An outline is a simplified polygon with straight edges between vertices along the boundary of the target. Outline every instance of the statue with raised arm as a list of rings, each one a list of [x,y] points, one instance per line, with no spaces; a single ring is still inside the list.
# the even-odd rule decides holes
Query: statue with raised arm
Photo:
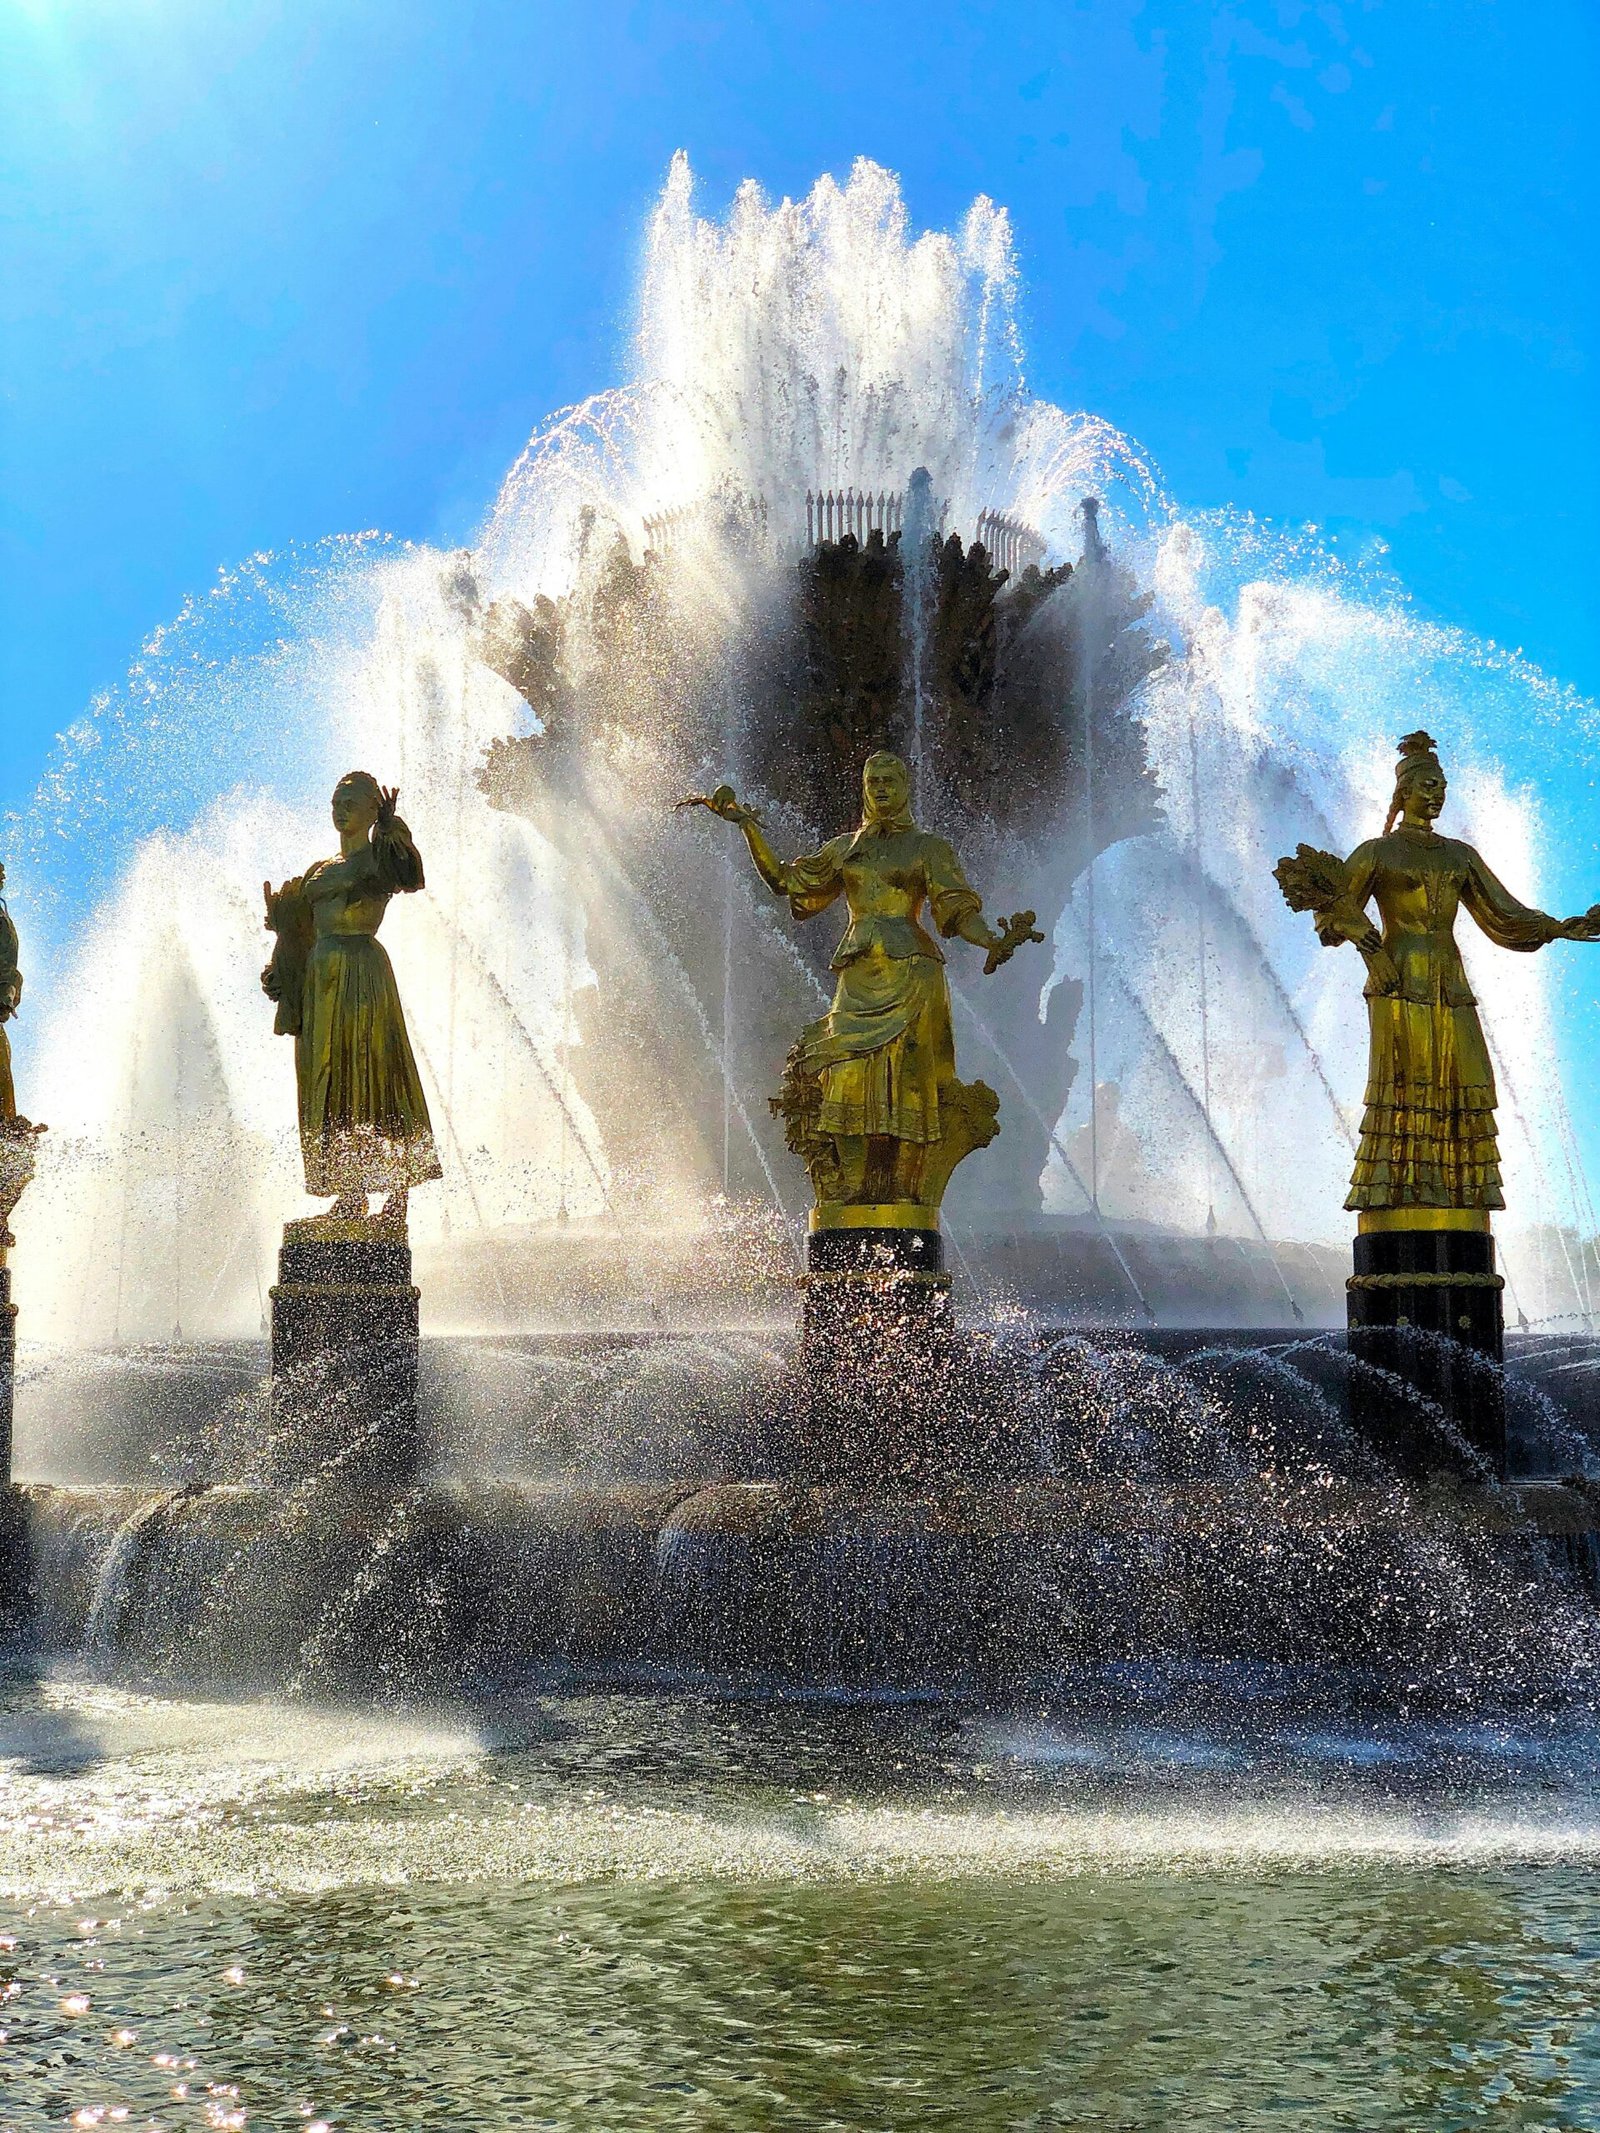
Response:
[[[942,1193],[957,1162],[998,1133],[998,1098],[985,1084],[956,1081],[949,986],[939,941],[923,922],[925,913],[942,939],[961,938],[986,952],[985,971],[993,973],[1025,942],[1042,940],[1028,911],[991,928],[949,842],[918,828],[911,813],[908,769],[896,756],[878,752],[863,767],[863,821],[811,855],[783,862],[770,846],[757,815],[727,785],[679,804],[703,806],[742,829],[756,868],[770,891],[787,900],[795,920],[813,918],[843,898],[850,921],[831,962],[838,979],[831,1011],[805,1030],[791,1051],[774,1111],[786,1121],[788,1146],[807,1163],[815,1194],[814,1229],[875,1226],[936,1228]]]
[[[46,1129],[17,1113],[9,1035],[5,1025],[16,1015],[23,993],[19,937],[4,897],[0,894],[0,1254],[14,1242],[8,1220],[35,1170],[34,1139]],[[5,868],[0,863],[0,892],[5,888]]]
[[[299,1123],[308,1194],[335,1196],[326,1220],[341,1223],[367,1219],[369,1192],[387,1195],[377,1222],[384,1229],[404,1235],[409,1188],[442,1176],[430,1120],[389,957],[375,938],[391,896],[424,888],[422,858],[396,809],[397,793],[361,770],[341,777],[332,798],[332,820],[341,840],[338,857],[321,860],[276,890],[265,883],[266,925],[277,937],[274,953],[262,976],[263,989],[277,1004],[276,1031],[295,1036]]]
[[[1436,832],[1448,786],[1431,736],[1419,730],[1401,740],[1393,798],[1383,835],[1360,845],[1346,861],[1304,845],[1274,871],[1289,907],[1311,912],[1323,945],[1355,944],[1365,961],[1370,1043],[1365,1109],[1347,1208],[1359,1213],[1361,1230],[1488,1229],[1490,1212],[1503,1207],[1495,1117],[1496,1078],[1454,935],[1457,912],[1464,907],[1493,942],[1508,949],[1532,952],[1555,940],[1600,939],[1600,906],[1565,921],[1518,903],[1471,846]]]

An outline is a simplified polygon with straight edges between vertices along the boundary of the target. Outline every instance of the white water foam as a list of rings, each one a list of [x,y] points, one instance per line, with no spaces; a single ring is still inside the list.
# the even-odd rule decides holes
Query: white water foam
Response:
[[[1423,722],[1440,736],[1453,780],[1450,827],[1477,840],[1516,892],[1581,907],[1600,885],[1577,801],[1593,774],[1593,709],[1511,657],[1421,623],[1382,576],[1342,566],[1327,545],[1232,518],[1186,519],[1139,448],[1103,421],[1031,397],[1016,328],[1016,268],[1006,215],[980,200],[956,232],[914,235],[895,179],[871,164],[776,206],[746,186],[723,223],[701,217],[680,158],[649,228],[633,382],[553,418],[508,475],[470,564],[364,537],[307,557],[253,560],[151,641],[125,686],[72,733],[22,830],[10,887],[37,963],[18,1055],[27,1106],[53,1127],[40,1175],[18,1217],[30,1336],[63,1343],[255,1333],[278,1223],[298,1211],[291,1060],[255,987],[266,949],[258,889],[331,848],[325,793],[355,761],[394,782],[429,864],[428,894],[397,901],[386,924],[449,1175],[413,1207],[418,1244],[511,1237],[571,1216],[626,1234],[634,1186],[620,1181],[572,1075],[576,1004],[593,984],[583,916],[602,904],[678,1004],[698,983],[672,946],[701,916],[670,910],[637,850],[683,833],[657,817],[681,759],[671,714],[591,744],[583,792],[592,828],[579,859],[483,800],[475,776],[487,745],[530,724],[526,707],[471,651],[473,619],[487,600],[563,595],[619,534],[638,556],[653,515],[717,504],[787,555],[802,539],[807,488],[901,488],[924,465],[955,528],[999,509],[1038,529],[1053,560],[1077,556],[1084,494],[1101,494],[1110,549],[1149,590],[1172,657],[1143,700],[1166,826],[1108,852],[1055,919],[1056,975],[1087,980],[1123,1154],[1096,1180],[1102,1213],[1254,1238],[1336,1242],[1365,1063],[1356,958],[1324,954],[1279,900],[1269,867],[1300,838],[1348,847],[1380,826],[1396,734]],[[1501,1230],[1514,1305],[1537,1323],[1588,1323],[1596,1225],[1562,1079],[1586,1039],[1593,985],[1571,946],[1534,959],[1478,954],[1468,939],[1502,1076],[1502,1133],[1513,1214]],[[755,626],[741,574],[709,518],[671,560],[678,621],[713,668]],[[773,1062],[743,1057],[721,1030],[727,1000],[700,998],[639,1079],[727,1077],[726,1132],[763,1117]],[[691,1225],[715,1180],[695,1150],[662,1146],[653,1198]],[[1080,1072],[1059,1136],[1076,1149],[1089,1128],[1090,1077]],[[1046,1204],[1082,1210],[1082,1180],[1052,1161]]]

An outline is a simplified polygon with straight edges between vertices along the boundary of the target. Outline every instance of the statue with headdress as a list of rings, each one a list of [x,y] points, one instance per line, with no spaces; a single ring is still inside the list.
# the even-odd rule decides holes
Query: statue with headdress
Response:
[[[812,1231],[854,1228],[937,1228],[942,1193],[957,1162],[998,1133],[998,1098],[985,1084],[956,1080],[950,996],[939,939],[960,938],[985,951],[985,972],[993,974],[1026,942],[1043,940],[1029,911],[991,927],[949,841],[918,828],[911,812],[909,771],[899,758],[880,751],[863,766],[863,820],[812,854],[784,862],[773,851],[755,810],[741,803],[729,785],[679,804],[704,806],[742,830],[761,880],[803,922],[844,899],[850,922],[831,961],[837,984],[831,1009],[803,1032],[790,1053],[773,1111],[785,1121],[787,1144],[806,1163],[815,1192]]]
[[[308,1194],[333,1196],[328,1223],[366,1222],[369,1192],[387,1195],[376,1222],[381,1228],[404,1236],[409,1188],[441,1177],[434,1135],[390,960],[376,937],[390,898],[424,889],[422,858],[396,808],[397,792],[361,770],[341,777],[331,800],[341,851],[276,889],[265,882],[266,926],[277,937],[273,955],[262,975],[263,989],[277,1005],[275,1030],[295,1037],[299,1124]]]
[[[1347,1208],[1358,1213],[1362,1231],[1434,1227],[1488,1230],[1490,1213],[1503,1207],[1495,1115],[1496,1077],[1454,934],[1456,916],[1463,907],[1495,945],[1529,953],[1557,940],[1600,939],[1600,906],[1565,921],[1523,905],[1505,888],[1473,847],[1436,831],[1448,787],[1432,737],[1419,730],[1400,741],[1393,798],[1382,836],[1359,845],[1346,861],[1303,844],[1274,871],[1289,907],[1310,912],[1324,946],[1353,942],[1364,959],[1371,1045],[1364,1115]]]

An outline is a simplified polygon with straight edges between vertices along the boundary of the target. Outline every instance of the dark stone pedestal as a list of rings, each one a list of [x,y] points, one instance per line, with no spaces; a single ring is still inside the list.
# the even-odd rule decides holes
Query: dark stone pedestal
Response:
[[[406,1486],[423,1467],[416,1404],[419,1331],[419,1290],[412,1284],[410,1247],[402,1240],[296,1234],[290,1226],[280,1254],[278,1284],[271,1290],[271,1360],[272,1388],[271,1480],[292,1483],[321,1475],[338,1484],[371,1487]]]
[[[0,1263],[0,1487],[11,1480],[13,1444],[15,1349],[17,1309],[11,1300],[9,1267]]]
[[[957,1343],[940,1233],[935,1228],[823,1228],[809,1234],[800,1347],[795,1378],[792,1440],[786,1455],[792,1470],[819,1479],[851,1477],[862,1481],[904,1477],[942,1460],[961,1435],[953,1421],[953,1361]]]
[[[1502,1282],[1496,1271],[1493,1239],[1486,1230],[1404,1229],[1357,1235],[1354,1246],[1354,1275],[1347,1287],[1348,1341],[1354,1360],[1374,1367],[1351,1372],[1351,1412],[1354,1425],[1406,1473],[1449,1470],[1505,1476],[1506,1462]]]
[[[943,1270],[942,1236],[937,1229],[885,1228],[825,1228],[809,1233],[804,1288],[803,1340],[810,1351],[843,1347],[855,1353],[872,1347],[886,1336],[899,1340],[910,1334],[948,1330],[952,1324],[949,1277]]]

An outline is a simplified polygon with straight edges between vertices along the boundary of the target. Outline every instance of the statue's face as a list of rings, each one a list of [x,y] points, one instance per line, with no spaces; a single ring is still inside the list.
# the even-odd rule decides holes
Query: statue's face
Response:
[[[904,772],[893,764],[873,762],[865,770],[863,784],[867,812],[874,819],[890,819],[904,809],[908,796],[908,783]]]
[[[1419,774],[1407,784],[1405,796],[1405,815],[1408,820],[1420,822],[1433,822],[1442,811],[1447,793],[1447,781],[1442,772],[1429,769]]]
[[[340,785],[334,790],[331,811],[334,827],[342,834],[348,827],[369,829],[376,820],[378,808],[377,796],[364,785]]]

